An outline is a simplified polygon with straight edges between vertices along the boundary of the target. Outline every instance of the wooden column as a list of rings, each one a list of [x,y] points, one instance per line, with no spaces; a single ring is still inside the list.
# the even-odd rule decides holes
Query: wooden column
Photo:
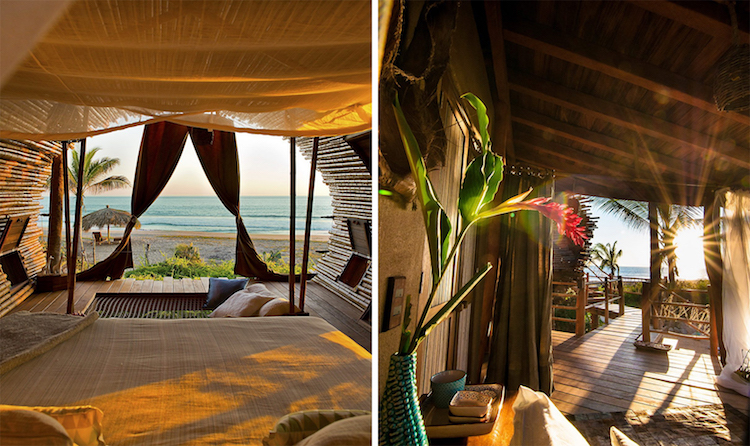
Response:
[[[86,151],[86,138],[80,141],[81,146],[79,156],[79,161],[77,183],[74,228],[72,244],[68,247],[68,292],[67,313],[72,315],[75,311],[74,305],[75,295],[76,273],[78,249],[81,233],[81,215],[82,205],[83,175]]]
[[[300,310],[304,312],[306,289],[307,274],[309,257],[311,225],[313,208],[313,203],[314,187],[316,172],[319,141],[319,137],[314,137],[313,144],[310,175],[309,177],[308,196],[306,214],[306,219],[303,252],[302,267],[300,283]]]
[[[605,325],[609,325],[609,305],[611,297],[611,286],[609,278],[605,276],[604,281],[604,321]]]
[[[645,337],[650,332],[650,319],[652,303],[655,302],[660,292],[660,266],[661,268],[660,247],[658,237],[658,218],[657,205],[649,201],[648,208],[650,243],[650,285],[648,294],[644,293],[645,301],[646,306],[642,306],[644,338],[644,342],[650,342],[650,338]]]
[[[585,322],[586,308],[588,297],[587,298],[588,285],[585,276],[578,280],[578,290],[576,302],[576,336],[579,337],[585,335]]]
[[[704,201],[704,259],[707,273],[710,283],[708,290],[710,307],[709,305],[711,327],[710,340],[711,354],[714,358],[718,355],[724,365],[726,361],[726,353],[723,341],[723,322],[722,299],[723,265],[720,249],[720,221],[717,214],[718,210],[714,203],[714,194],[706,194]]]
[[[295,239],[296,233],[295,229],[296,209],[296,138],[292,137],[290,140],[290,223],[289,276],[289,292],[290,314],[295,313],[294,309],[295,293],[295,257],[296,253],[295,246]]]
[[[619,316],[622,316],[624,313],[625,304],[624,299],[624,288],[623,281],[621,276],[618,276],[617,285],[618,293],[620,297],[619,302]]]
[[[65,194],[63,158],[67,149],[63,148],[62,153],[52,159],[50,186],[49,211],[47,254],[46,263],[48,266],[47,274],[59,274],[62,263],[61,249],[63,221],[63,198]],[[67,143],[63,143],[64,148]]]

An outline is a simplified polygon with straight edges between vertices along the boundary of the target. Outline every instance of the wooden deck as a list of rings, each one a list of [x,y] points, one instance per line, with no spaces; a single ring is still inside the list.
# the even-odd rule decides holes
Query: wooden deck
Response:
[[[371,324],[358,320],[363,312],[315,282],[307,281],[305,310],[313,316],[321,317],[367,350],[371,352]],[[192,279],[174,279],[166,276],[163,281],[127,279],[120,279],[112,281],[80,282],[76,283],[76,292],[75,311],[84,312],[91,306],[96,293],[123,293],[190,292],[203,293],[208,291],[208,278]],[[65,313],[67,304],[67,290],[33,294],[9,313],[20,311]],[[288,298],[288,282],[265,282],[270,291],[281,297]],[[299,284],[296,284],[296,295],[299,300]]]
[[[666,337],[662,342],[672,344],[672,350],[667,354],[637,350],[632,344],[641,331],[641,313],[639,309],[626,307],[625,315],[613,320],[608,324],[577,339],[572,333],[553,331],[554,382],[555,388],[551,398],[562,412],[572,414],[650,410],[714,404],[729,404],[747,415],[747,399],[731,391],[718,388],[713,382],[720,369],[710,356],[708,341],[698,341]]]

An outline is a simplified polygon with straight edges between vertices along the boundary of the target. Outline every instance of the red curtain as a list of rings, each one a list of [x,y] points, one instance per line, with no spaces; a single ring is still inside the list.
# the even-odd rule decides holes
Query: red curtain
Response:
[[[159,122],[145,127],[138,160],[131,203],[132,218],[126,227],[121,242],[109,257],[77,275],[77,280],[104,280],[108,277],[115,279],[122,277],[124,270],[133,266],[132,247],[130,238],[136,219],[142,215],[158,197],[171,177],[182,153],[189,132],[204,170],[214,190],[223,204],[236,218],[238,232],[236,250],[235,272],[246,277],[257,277],[263,280],[280,281],[287,280],[287,276],[276,273],[270,270],[257,253],[239,214],[239,169],[235,135],[231,132],[211,131],[188,127],[168,122]]]

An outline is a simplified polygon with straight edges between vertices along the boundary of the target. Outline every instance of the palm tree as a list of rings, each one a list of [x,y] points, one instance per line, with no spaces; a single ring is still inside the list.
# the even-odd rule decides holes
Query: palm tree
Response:
[[[121,163],[119,158],[111,158],[105,157],[95,160],[93,158],[102,148],[96,147],[86,153],[84,160],[82,183],[82,198],[88,191],[95,194],[120,188],[129,187],[131,184],[128,179],[123,176],[112,176],[101,178]],[[74,191],[77,189],[77,183],[80,159],[78,149],[72,149],[72,160],[68,168],[69,182],[69,188]]]
[[[676,264],[677,259],[674,241],[678,232],[682,229],[690,228],[702,225],[703,224],[701,207],[677,205],[658,205],[657,210],[659,225],[659,240],[662,247],[660,254],[663,262],[666,258],[668,269],[668,280],[670,284],[675,284],[678,272]],[[648,209],[648,203],[630,200],[610,199],[598,197],[592,197],[594,203],[600,210],[621,218],[628,226],[636,230],[645,231],[649,230]]]
[[[603,270],[606,268],[610,268],[610,273],[616,276],[619,276],[619,269],[618,260],[622,255],[622,251],[616,248],[617,240],[611,245],[608,243],[605,245],[601,243],[597,243],[594,247],[591,253],[591,259],[595,262],[599,262],[599,268]]]

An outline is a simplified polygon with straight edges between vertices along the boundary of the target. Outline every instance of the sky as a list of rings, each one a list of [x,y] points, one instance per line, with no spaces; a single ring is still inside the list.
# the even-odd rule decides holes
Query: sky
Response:
[[[290,144],[281,137],[236,133],[240,168],[240,192],[242,196],[289,196],[289,176]],[[88,138],[87,149],[100,147],[97,157],[119,158],[122,162],[108,175],[122,175],[129,179],[132,183],[144,126],[135,127]],[[215,195],[203,171],[190,138],[188,137],[185,149],[172,177],[162,193],[163,196],[206,196]],[[296,158],[296,190],[298,196],[306,196],[309,182],[310,162],[304,159],[298,151]],[[330,194],[319,173],[316,177],[314,196],[325,196]],[[131,187],[98,194],[104,196],[130,196],[132,192]]]
[[[591,244],[601,243],[605,244],[617,242],[617,248],[622,249],[623,253],[619,263],[620,267],[626,266],[649,267],[649,237],[648,230],[640,231],[635,231],[611,215],[598,211],[594,205],[591,214],[599,217],[593,239]],[[688,279],[705,278],[706,276],[701,237],[702,237],[702,227],[681,231],[676,238],[678,260],[677,264],[680,278]]]

